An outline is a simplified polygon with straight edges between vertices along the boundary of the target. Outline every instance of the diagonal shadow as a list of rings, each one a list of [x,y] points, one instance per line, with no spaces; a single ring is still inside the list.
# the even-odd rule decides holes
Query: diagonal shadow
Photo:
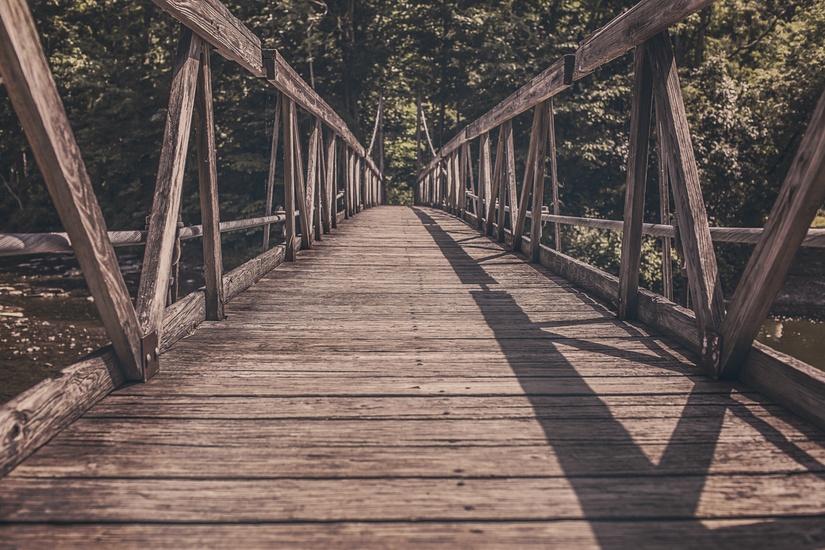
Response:
[[[646,364],[652,356],[582,339],[564,337],[547,331],[548,323],[535,323],[510,294],[430,216],[422,210],[414,208],[415,212],[462,282],[481,287],[470,292],[536,412],[550,403],[554,394],[551,382],[536,377],[536,364],[546,365],[547,377],[564,379],[564,396],[575,395],[588,412],[588,433],[581,433],[583,422],[579,419],[536,414],[536,418],[579,501],[583,514],[603,548],[624,548],[631,539],[638,547],[661,546],[664,532],[651,526],[650,520],[671,520],[680,522],[680,537],[694,545],[729,546],[732,539],[742,544],[749,540],[764,548],[786,548],[789,540],[764,537],[784,521],[789,532],[797,529],[798,518],[783,518],[713,529],[696,517],[700,499],[708,477],[728,407],[738,410],[744,408],[725,391],[714,392],[724,405],[697,411],[705,404],[703,393],[692,389],[672,435],[664,441],[665,449],[657,465],[652,461],[610,409],[559,349],[557,344]],[[823,471],[823,465],[806,453],[799,451],[776,430],[751,414],[741,413],[746,421],[791,458],[807,467]],[[674,357],[650,338],[648,348],[659,356],[656,367],[667,368],[662,359],[673,361]],[[523,360],[525,339],[529,339],[533,367],[527,368]],[[818,548],[822,541],[812,540],[794,547]],[[519,327],[519,338],[512,338],[513,327]],[[629,334],[641,332],[628,325]],[[683,363],[677,370],[685,372]],[[709,380],[698,376],[692,380]]]

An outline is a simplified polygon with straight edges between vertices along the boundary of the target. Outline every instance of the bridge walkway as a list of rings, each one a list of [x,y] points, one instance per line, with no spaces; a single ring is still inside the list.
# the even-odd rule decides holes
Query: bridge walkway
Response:
[[[423,545],[453,547],[740,547],[813,548],[825,544],[825,434],[741,383],[718,382],[700,374],[689,352],[640,324],[618,322],[609,308],[540,266],[531,265],[443,211],[421,208],[381,207],[363,211],[292,264],[284,264],[228,304],[226,321],[205,324],[162,357],[162,372],[147,383],[126,386],[109,395],[0,481],[0,546],[87,547],[91,545],[199,547],[231,544],[239,546],[344,547]]]

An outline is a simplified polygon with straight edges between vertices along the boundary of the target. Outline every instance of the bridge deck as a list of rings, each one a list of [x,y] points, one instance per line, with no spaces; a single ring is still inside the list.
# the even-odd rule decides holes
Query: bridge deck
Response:
[[[227,321],[206,324],[162,358],[162,373],[148,383],[115,391],[0,482],[0,544],[86,546],[91,542],[176,546],[339,546],[439,544],[451,547],[478,546],[644,547],[658,545],[709,547],[821,547],[825,538],[825,435],[741,384],[718,383],[699,375],[685,351],[641,325],[618,323],[609,309],[551,274],[507,252],[456,219],[436,210],[383,207],[363,212],[293,264],[284,265],[229,304]]]

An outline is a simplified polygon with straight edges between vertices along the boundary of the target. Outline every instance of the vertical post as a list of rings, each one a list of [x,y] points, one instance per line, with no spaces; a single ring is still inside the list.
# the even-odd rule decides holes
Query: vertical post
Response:
[[[416,174],[418,177],[421,173],[421,97],[419,93],[417,96],[416,107],[417,110],[416,115]],[[414,201],[414,205],[418,206],[427,200],[423,198],[425,193],[421,192],[415,194]],[[426,185],[422,188],[426,189]]]
[[[266,192],[265,216],[270,216],[272,213],[274,184],[276,172],[276,163],[278,144],[280,129],[280,120],[282,104],[282,94],[277,90],[277,96],[274,119],[273,132]],[[264,251],[269,249],[270,234],[271,230],[270,224],[264,225],[263,246]]]
[[[0,4],[0,74],[29,142],[61,221],[72,242],[72,246],[126,378],[141,381],[144,377],[139,323],[107,232],[105,221],[93,190],[92,185],[40,42],[26,0],[3,0]]]
[[[665,158],[660,145],[658,151],[658,175],[659,191],[660,223],[665,225],[670,223],[670,195],[668,177],[668,171]],[[664,297],[668,300],[673,301],[673,287],[672,254],[671,237],[664,237],[661,239],[662,251],[662,271],[663,289]],[[663,134],[660,126],[661,122],[657,119],[657,140]]]
[[[454,215],[460,216],[461,214],[462,206],[459,201],[460,201],[461,187],[464,183],[461,179],[460,158],[460,147],[451,155],[451,160],[453,167],[453,179],[451,192],[452,200],[452,210]]]
[[[480,136],[479,155],[479,174],[478,178],[479,184],[479,197],[478,228],[480,231],[484,229],[484,222],[487,218],[491,193],[491,162],[490,139],[489,132],[486,132]]]
[[[203,253],[204,265],[206,320],[218,321],[224,319],[224,299],[222,273],[222,251],[221,246],[215,140],[210,61],[211,47],[205,44],[202,49],[199,76],[199,83],[195,104],[200,205],[203,230]]]
[[[144,254],[144,258],[137,298],[137,311],[145,334],[156,332],[160,335],[171,271],[185,166],[195,100],[203,41],[182,25],[173,74],[171,90],[153,202]]]
[[[326,144],[325,164],[324,193],[324,200],[322,206],[323,232],[327,234],[331,232],[337,212],[336,202],[337,190],[335,183],[336,163],[336,135],[331,131]]]
[[[533,183],[533,199],[531,207],[532,213],[530,237],[531,235],[530,259],[531,263],[539,263],[540,257],[540,249],[542,234],[542,209],[544,198],[546,163],[548,141],[554,146],[553,131],[552,98],[547,100],[540,105],[541,119],[539,124],[541,131],[540,142],[537,147],[536,156],[536,165]]]
[[[501,218],[502,207],[501,206],[502,196],[500,192],[503,157],[503,129],[500,127],[498,136],[495,163],[492,173],[491,193],[488,201],[485,231],[488,236],[492,236],[493,232],[493,223],[496,216],[496,200],[498,196],[498,220]],[[502,222],[498,221],[499,225]]]
[[[292,108],[295,113],[293,118],[294,122],[293,130],[294,140],[293,145],[295,176],[295,194],[299,215],[301,231],[301,249],[311,249],[312,245],[312,235],[311,200],[307,202],[307,181],[305,177],[301,144],[300,131],[295,103],[292,101]],[[311,149],[311,142],[308,148]]]
[[[650,67],[645,51],[645,46],[641,45],[635,49],[635,71],[632,103],[627,173],[618,297],[618,317],[622,320],[633,320],[637,319],[639,275],[640,269],[645,190],[647,177],[653,85]]]
[[[553,214],[557,216],[560,214],[559,201],[559,185],[557,168],[556,149],[556,142],[554,116],[554,107],[553,100],[551,97],[548,109],[548,131],[549,149],[551,164],[551,176],[553,209]],[[558,252],[562,251],[560,228],[560,223],[554,222],[554,242],[555,248]]]
[[[344,154],[342,158],[344,173],[343,192],[344,190],[343,207],[344,205],[345,219],[351,217],[350,202],[351,204],[351,187],[352,177],[351,158],[352,154],[350,148],[344,143]]]
[[[319,185],[318,181],[320,176],[319,163],[319,156],[322,133],[321,122],[319,118],[315,117],[313,126],[309,140],[308,148],[305,196],[307,219],[306,227],[308,227],[310,241],[316,239],[315,230],[315,226],[316,214],[319,214],[315,207],[316,203],[316,191]]]
[[[515,160],[514,141],[512,124],[512,120],[508,120],[505,124],[506,130],[506,180],[510,210],[510,226],[512,232],[518,215]],[[502,242],[504,240],[502,232]]]
[[[724,301],[704,203],[677,71],[669,36],[666,31],[646,41],[647,52],[653,70],[656,117],[662,120],[660,141],[663,145],[678,216],[680,237],[685,256],[702,349],[702,359],[709,370],[718,370],[719,348],[718,336],[724,316]]]
[[[769,216],[764,230],[751,256],[733,297],[721,330],[722,350],[720,377],[736,377],[769,310],[789,269],[793,259],[821,205],[825,202],[825,93],[820,99],[792,164]]]
[[[467,168],[467,145],[465,142],[456,153],[456,157],[458,165],[456,171],[458,175],[457,182],[457,215],[463,219],[467,207],[466,200]]]
[[[283,103],[284,164],[284,177],[285,223],[284,227],[285,233],[285,253],[286,261],[295,261],[295,237],[296,233],[295,214],[295,190],[296,186],[295,147],[295,139],[296,113],[292,98],[284,96]]]
[[[528,203],[531,193],[532,182],[536,166],[539,143],[545,141],[543,126],[543,116],[542,112],[544,107],[543,103],[534,107],[534,112],[523,183],[517,215],[511,217],[513,236],[513,248],[516,252],[520,250],[525,222]]]

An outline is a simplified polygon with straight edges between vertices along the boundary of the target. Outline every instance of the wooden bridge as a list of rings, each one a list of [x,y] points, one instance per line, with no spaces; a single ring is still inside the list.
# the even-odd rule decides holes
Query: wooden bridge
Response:
[[[0,70],[63,221],[67,234],[0,236],[3,254],[75,250],[113,344],[7,403],[0,415],[0,546],[328,547],[332,546],[821,548],[825,543],[825,375],[808,365],[752,342],[798,246],[823,246],[823,233],[807,229],[825,194],[825,99],[821,101],[765,229],[711,229],[708,225],[666,28],[711,2],[641,1],[438,150],[417,181],[415,207],[383,206],[382,173],[345,125],[275,51],[263,52],[256,37],[215,0],[152,0],[183,23],[154,204],[148,232],[107,232],[24,0],[0,3]],[[634,48],[637,57],[625,220],[617,222],[560,216],[555,185],[552,212],[543,212],[545,169],[555,184],[553,97],[599,66]],[[208,56],[211,47],[280,90],[265,217],[219,222]],[[688,269],[693,311],[638,287],[639,248],[643,232],[677,243]],[[617,278],[560,253],[559,223],[623,229],[622,272]],[[652,111],[679,224],[643,224],[641,219]],[[203,227],[177,229],[186,141],[195,112]],[[726,239],[755,242],[754,255],[727,309],[719,287],[712,241]],[[179,299],[170,289],[176,243],[187,236],[203,238],[206,287]],[[265,225],[265,253],[231,272],[222,274],[220,232]],[[137,305],[131,305],[112,245],[145,242],[146,254]],[[533,107],[535,115],[522,186],[517,185],[511,119]],[[285,211],[273,214],[271,205],[280,134],[284,153]],[[312,120],[305,164],[295,104],[309,111]],[[271,225],[283,226],[284,240],[269,247]],[[470,143],[478,139],[478,166],[472,163]]]

